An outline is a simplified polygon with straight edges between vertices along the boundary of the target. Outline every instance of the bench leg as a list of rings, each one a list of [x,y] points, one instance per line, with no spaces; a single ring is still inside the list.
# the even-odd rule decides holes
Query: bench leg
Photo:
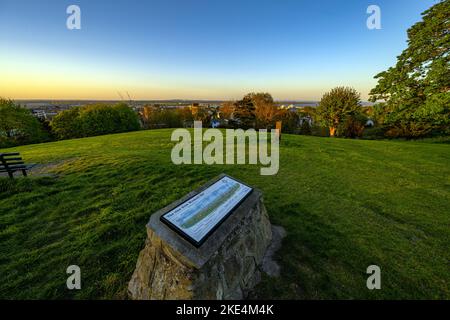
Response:
[[[26,169],[24,169],[23,171],[22,169],[23,176],[25,176],[26,178],[27,174]]]
[[[13,172],[12,171],[8,171],[9,178],[13,179]]]

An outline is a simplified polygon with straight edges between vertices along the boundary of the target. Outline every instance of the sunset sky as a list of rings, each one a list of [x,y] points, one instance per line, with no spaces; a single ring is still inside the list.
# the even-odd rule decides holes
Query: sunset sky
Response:
[[[419,14],[437,2],[432,0],[351,0],[306,1],[298,0],[187,0],[135,1],[131,0],[45,1],[0,0],[0,96],[16,99],[119,99],[117,92],[129,92],[133,99],[235,99],[250,91],[268,91],[277,99],[316,100],[333,86],[346,85],[355,87],[366,100],[368,92],[377,83],[372,77],[395,63],[396,58],[406,46],[406,30],[421,18]],[[71,3],[81,7],[81,30],[67,30],[66,25],[66,9]],[[382,30],[369,30],[366,26],[367,8],[371,3],[381,7]]]

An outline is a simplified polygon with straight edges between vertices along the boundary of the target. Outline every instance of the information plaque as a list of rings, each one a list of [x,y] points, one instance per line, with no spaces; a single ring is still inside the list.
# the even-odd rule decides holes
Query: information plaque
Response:
[[[190,198],[160,217],[162,221],[195,246],[199,247],[207,238],[236,208],[251,192],[252,188],[229,177],[225,176],[201,192]]]

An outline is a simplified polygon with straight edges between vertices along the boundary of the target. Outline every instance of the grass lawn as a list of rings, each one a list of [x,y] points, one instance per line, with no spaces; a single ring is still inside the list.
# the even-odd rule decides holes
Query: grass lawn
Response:
[[[43,170],[53,175],[15,179],[0,178],[0,298],[77,298],[81,299],[126,298],[126,288],[146,236],[145,226],[151,214],[217,175],[224,172],[261,189],[272,222],[283,226],[289,232],[277,257],[282,268],[282,276],[276,280],[265,278],[255,291],[259,298],[284,298],[317,299],[450,298],[450,144],[352,140],[283,135],[280,151],[281,160],[279,173],[275,176],[260,176],[258,166],[240,166],[172,165],[170,154],[173,144],[170,140],[171,130],[153,130],[19,147],[0,152],[19,151],[28,163],[48,164]],[[66,267],[72,264],[80,265],[82,272],[82,290],[66,290]],[[366,268],[372,264],[380,265],[382,274],[382,289],[371,291],[366,288]]]

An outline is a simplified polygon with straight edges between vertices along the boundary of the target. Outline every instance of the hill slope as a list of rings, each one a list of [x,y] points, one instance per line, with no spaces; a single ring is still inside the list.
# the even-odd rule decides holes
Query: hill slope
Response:
[[[282,277],[275,280],[264,279],[257,289],[257,297],[265,298],[450,298],[448,266],[450,235],[450,150],[448,145],[402,142],[362,141],[284,135],[280,151],[281,159],[279,174],[275,176],[259,176],[259,166],[240,166],[172,165],[170,154],[173,144],[170,140],[171,130],[154,130],[89,138],[13,148],[21,153],[27,162],[43,164],[38,170],[49,175],[11,181],[0,177],[0,298],[126,298],[126,287],[145,239],[145,225],[152,213],[222,172],[232,175],[262,190],[272,223],[284,226],[288,233],[278,257],[282,268]],[[80,265],[82,272],[82,290],[69,292],[66,288],[66,267],[72,264]],[[382,290],[369,291],[366,287],[366,267],[372,264],[380,265],[382,272]]]

